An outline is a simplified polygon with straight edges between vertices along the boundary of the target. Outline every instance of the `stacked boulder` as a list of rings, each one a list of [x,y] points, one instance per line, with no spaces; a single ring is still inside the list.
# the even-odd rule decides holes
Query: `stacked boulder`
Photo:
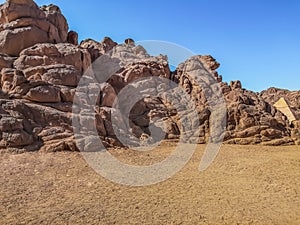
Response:
[[[68,31],[68,25],[66,20],[57,6],[51,5],[39,8],[32,0],[8,0],[0,8],[0,52],[1,52],[10,56],[18,56],[21,51],[26,48],[38,43],[63,43],[67,41]]]
[[[207,143],[211,138],[211,122],[213,111],[209,102],[218,101],[218,97],[212,94],[215,88],[220,90],[226,103],[227,117],[224,140],[230,144],[263,144],[267,145],[300,144],[300,92],[293,92],[272,88],[261,93],[256,93],[243,89],[240,80],[229,83],[222,82],[222,77],[216,71],[220,65],[212,56],[195,56],[180,64],[174,72],[170,71],[167,56],[150,56],[142,46],[136,46],[132,39],[126,39],[124,44],[118,44],[106,36],[101,42],[88,39],[78,44],[78,33],[69,30],[67,22],[58,6],[52,5],[39,7],[31,0],[8,0],[0,6],[0,149],[5,150],[31,151],[38,150],[46,151],[79,150],[74,137],[74,129],[72,121],[74,117],[74,97],[94,90],[98,90],[94,114],[90,120],[91,115],[82,116],[81,121],[83,127],[95,126],[104,146],[123,146],[116,132],[126,136],[132,146],[151,142],[150,138],[154,123],[156,129],[161,129],[166,139],[178,139],[183,133],[193,141],[199,143]],[[78,86],[84,74],[93,71],[93,64],[103,57],[107,57],[118,63],[115,71],[106,79],[100,77],[100,84],[89,83],[81,90]],[[184,107],[176,108],[162,96],[155,95],[162,90],[172,91],[178,87],[183,90],[195,104],[196,117],[192,112],[186,112]],[[132,97],[128,97],[124,102],[129,105],[139,90],[150,95],[146,95],[133,104],[128,116],[121,114],[112,121],[116,111],[114,107],[117,102],[122,103],[122,93],[127,88],[131,88]],[[288,101],[297,120],[291,125],[286,116],[272,106],[282,96]],[[205,76],[199,83],[193,74],[199,70],[211,75],[207,81]],[[194,115],[191,121],[181,121],[180,114]],[[83,138],[87,147],[93,142],[88,135]],[[192,139],[193,131],[196,127],[198,138]],[[182,107],[187,103],[175,99]],[[117,132],[113,125],[121,125]],[[129,124],[121,126],[127,119]]]

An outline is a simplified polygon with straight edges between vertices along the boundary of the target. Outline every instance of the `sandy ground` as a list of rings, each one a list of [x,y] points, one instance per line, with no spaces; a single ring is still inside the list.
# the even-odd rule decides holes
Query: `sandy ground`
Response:
[[[300,224],[300,146],[274,147],[248,146],[223,146],[217,158],[208,170],[204,172],[199,172],[198,168],[205,146],[200,145],[191,160],[182,170],[169,180],[155,185],[144,187],[130,187],[117,184],[107,180],[94,172],[84,160],[80,153],[50,153],[0,154],[1,171],[0,176],[0,224],[149,224]],[[150,164],[167,156],[173,149],[174,143],[166,143],[156,151],[143,153],[127,150],[112,150],[112,154],[121,160],[133,164]]]

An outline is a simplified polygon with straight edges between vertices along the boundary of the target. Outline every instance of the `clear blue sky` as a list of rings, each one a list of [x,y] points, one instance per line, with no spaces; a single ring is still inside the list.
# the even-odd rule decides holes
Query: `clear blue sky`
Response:
[[[59,6],[68,20],[70,29],[77,31],[80,39],[90,38],[101,40],[104,36],[108,36],[119,43],[130,37],[137,41],[142,40],[160,40],[173,42],[186,47],[198,54],[212,54],[221,64],[220,73],[226,81],[240,79],[244,87],[256,91],[260,91],[272,86],[294,90],[300,90],[300,0],[294,0],[195,0],[175,1],[165,0],[137,1],[95,0],[76,1],[60,0],[37,0],[38,5],[53,3]]]

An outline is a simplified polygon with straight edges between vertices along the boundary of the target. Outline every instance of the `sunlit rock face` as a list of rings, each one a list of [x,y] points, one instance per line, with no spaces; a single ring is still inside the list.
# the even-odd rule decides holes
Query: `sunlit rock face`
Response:
[[[90,39],[78,43],[78,34],[74,31],[69,31],[67,21],[57,6],[53,5],[38,7],[32,0],[9,0],[0,6],[0,149],[12,149],[20,151],[31,151],[35,150],[48,151],[78,151],[78,145],[75,141],[73,124],[74,112],[74,98],[96,90],[96,98],[93,115],[81,113],[79,122],[86,127],[95,127],[104,145],[112,147],[125,145],[117,137],[114,125],[121,128],[117,131],[122,135],[127,135],[128,142],[132,145],[147,144],[157,141],[155,135],[150,136],[154,130],[167,139],[178,139],[183,134],[188,137],[195,135],[191,131],[196,129],[198,137],[188,140],[199,143],[206,143],[212,138],[211,129],[211,121],[213,112],[209,101],[219,101],[213,94],[213,87],[218,86],[226,103],[227,115],[224,142],[231,144],[252,144],[279,145],[300,144],[300,92],[273,88],[257,93],[244,89],[240,81],[225,83],[217,71],[220,65],[212,56],[194,56],[181,63],[174,72],[170,70],[167,56],[150,56],[142,46],[138,45],[130,38],[126,39],[123,44],[118,44],[107,36],[100,42]],[[92,74],[95,69],[91,63],[108,58],[116,67],[105,81],[99,76],[100,84],[86,81],[86,87],[81,90],[78,86],[84,74]],[[156,95],[163,90],[173,92],[179,88],[195,103],[196,116],[182,107],[177,108],[164,98],[165,95]],[[284,98],[296,119],[292,122],[274,105],[280,98]],[[137,95],[142,98],[132,104],[129,115],[124,115],[113,106],[120,98],[125,104],[130,104]],[[132,96],[123,100],[122,92],[127,88]],[[185,102],[180,97],[174,100],[178,106],[185,106]],[[188,121],[181,122],[180,115],[194,116]],[[201,85],[195,78],[209,73],[209,79],[203,77]],[[90,106],[87,99],[81,102],[83,108]],[[93,139],[85,135],[85,143]],[[145,96],[141,93],[152,93],[152,95]],[[118,118],[111,118],[118,114]],[[128,121],[124,127],[124,121]]]

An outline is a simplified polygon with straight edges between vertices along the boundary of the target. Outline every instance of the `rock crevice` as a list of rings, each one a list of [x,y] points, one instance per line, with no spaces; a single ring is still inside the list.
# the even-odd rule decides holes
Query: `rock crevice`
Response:
[[[217,71],[220,65],[212,56],[194,56],[179,65],[175,71],[171,71],[166,56],[150,56],[142,46],[136,45],[133,39],[129,38],[121,45],[106,37],[100,42],[90,39],[85,40],[78,44],[78,34],[74,31],[69,31],[67,21],[57,6],[53,5],[39,7],[31,0],[8,0],[0,7],[0,149],[16,149],[20,151],[29,151],[38,150],[47,151],[78,150],[78,143],[75,142],[72,121],[74,114],[74,97],[97,91],[94,116],[84,111],[80,113],[80,123],[86,127],[95,127],[105,147],[123,146],[112,126],[122,127],[118,134],[125,136],[131,145],[148,144],[156,141],[159,137],[151,136],[153,129],[168,139],[178,139],[183,133],[192,141],[199,143],[206,143],[210,140],[217,139],[220,133],[212,134],[211,118],[214,113],[211,103],[220,101],[213,93],[218,90],[222,95],[226,104],[227,117],[224,142],[230,144],[247,144],[280,145],[300,144],[300,91],[291,91],[273,88],[257,93],[244,89],[240,81],[224,82],[222,76]],[[84,73],[93,73],[98,69],[90,66],[100,58],[105,63],[106,56],[115,68],[108,80],[96,74],[99,83],[90,82],[89,78],[85,78],[86,86],[81,89],[77,88]],[[153,93],[142,97],[133,104],[128,117],[112,106],[123,99],[119,94],[127,88],[131,88],[125,103],[129,105],[139,93]],[[198,116],[192,117],[191,121],[181,121],[180,115],[195,115],[185,107],[187,103],[173,92],[181,88],[195,104],[195,110]],[[283,97],[295,117],[295,121],[290,121],[285,114],[273,105]],[[93,137],[86,136],[82,138],[87,147],[93,145]],[[192,131],[196,125],[198,137],[193,139]],[[85,99],[83,105],[89,106],[89,99]],[[157,95],[162,90],[167,90],[165,94]],[[172,95],[172,102],[166,100]],[[197,71],[204,71],[196,76]],[[124,126],[126,120],[130,121]],[[206,78],[203,74],[209,74]],[[197,80],[197,76],[203,77]]]

